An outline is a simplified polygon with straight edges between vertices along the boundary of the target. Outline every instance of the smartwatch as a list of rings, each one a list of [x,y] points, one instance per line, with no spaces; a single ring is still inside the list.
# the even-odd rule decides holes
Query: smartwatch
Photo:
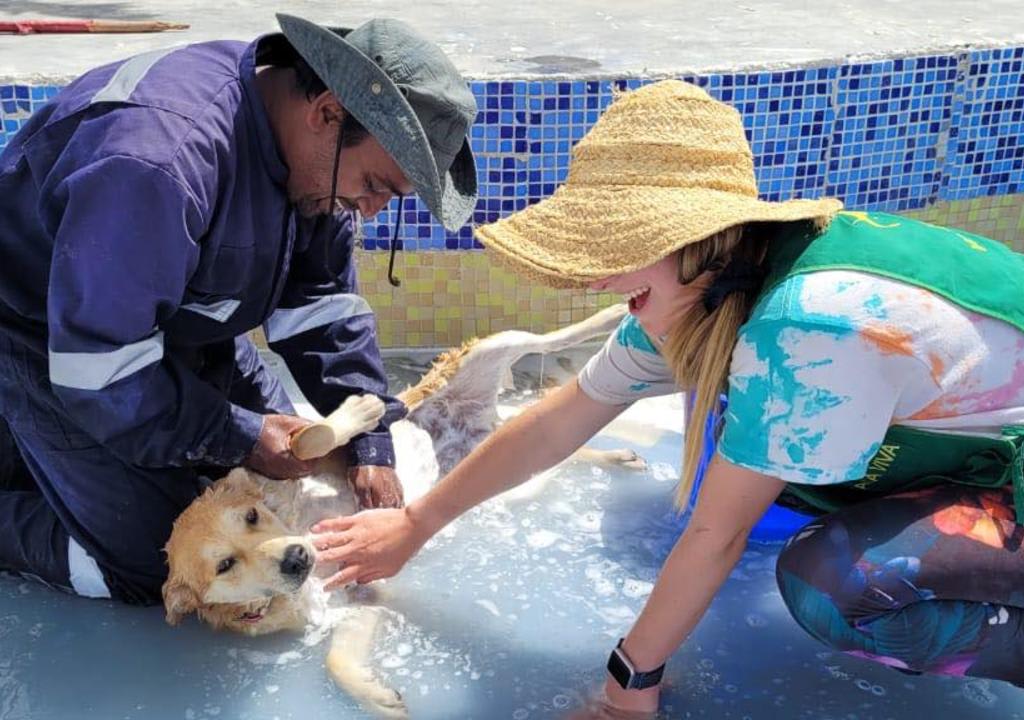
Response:
[[[660,666],[652,670],[644,672],[637,671],[635,667],[622,648],[624,637],[618,643],[611,653],[608,660],[607,669],[610,674],[623,689],[643,689],[655,686],[660,683],[665,667],[664,663]]]

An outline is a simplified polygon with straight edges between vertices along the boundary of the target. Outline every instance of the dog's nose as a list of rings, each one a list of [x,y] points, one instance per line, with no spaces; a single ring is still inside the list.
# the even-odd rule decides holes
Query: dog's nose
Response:
[[[300,544],[292,544],[286,548],[280,564],[280,569],[282,574],[288,576],[303,576],[307,574],[311,566],[311,561],[310,554],[304,546]]]

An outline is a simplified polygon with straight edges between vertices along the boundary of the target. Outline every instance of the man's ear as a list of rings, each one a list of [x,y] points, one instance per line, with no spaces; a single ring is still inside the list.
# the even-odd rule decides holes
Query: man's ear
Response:
[[[306,112],[306,122],[310,129],[320,133],[331,129],[335,134],[345,115],[345,111],[331,91],[325,91],[311,100]]]
[[[163,586],[162,591],[167,623],[173,626],[178,624],[184,617],[198,609],[198,598],[194,590],[178,578],[170,578]]]

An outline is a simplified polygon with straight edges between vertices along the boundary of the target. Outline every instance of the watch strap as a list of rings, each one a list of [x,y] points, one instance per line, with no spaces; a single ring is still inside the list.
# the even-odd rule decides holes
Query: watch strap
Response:
[[[664,663],[657,668],[647,671],[637,671],[634,665],[622,647],[624,637],[618,643],[609,657],[608,666],[608,671],[623,689],[645,689],[659,684],[662,678],[665,667]]]

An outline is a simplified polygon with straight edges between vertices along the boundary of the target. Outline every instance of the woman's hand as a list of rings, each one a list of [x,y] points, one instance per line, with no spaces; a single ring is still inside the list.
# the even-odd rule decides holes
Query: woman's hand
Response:
[[[664,663],[690,633],[743,552],[749,530],[785,487],[782,481],[732,464],[717,455],[710,465],[695,509],[684,532],[669,555],[637,621],[623,640],[621,650],[635,667],[646,672]],[[643,690],[624,690],[610,675],[605,682],[604,695],[570,717],[574,720],[600,720],[616,718],[653,718],[656,713],[660,694],[657,686]]]
[[[657,712],[660,698],[660,685],[640,690],[625,690],[612,677],[606,677],[604,689],[604,702],[617,710],[640,714],[635,717],[652,717]]]
[[[395,575],[429,538],[430,534],[419,529],[407,508],[366,510],[351,516],[345,516],[324,520],[313,526],[313,542],[317,552],[317,566],[339,565],[339,570],[326,581],[325,588],[331,590],[353,582],[366,583]]]
[[[603,693],[591,698],[584,707],[577,709],[566,716],[565,720],[654,720],[658,708],[660,688],[656,687],[640,690],[623,690],[613,678],[606,679]]]

